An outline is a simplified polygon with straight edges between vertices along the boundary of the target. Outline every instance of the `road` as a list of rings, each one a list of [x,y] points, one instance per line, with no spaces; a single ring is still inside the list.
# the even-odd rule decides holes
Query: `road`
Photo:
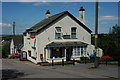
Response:
[[[97,70],[99,71],[98,74],[96,74],[94,73],[98,71],[94,70],[92,70],[88,69],[88,66],[85,66],[87,65],[91,65],[89,64],[82,64],[84,65],[77,64],[75,66],[71,65],[67,65],[63,66],[59,65],[55,66],[51,67],[53,66],[44,66],[36,65],[30,62],[26,61],[24,61],[22,62],[16,59],[3,59],[2,62],[2,67],[3,75],[2,73],[3,78],[110,78],[111,76],[113,77],[117,77],[118,76],[113,76],[118,74],[119,73],[115,72],[115,69],[117,72],[117,68],[114,69],[112,68],[114,72],[113,72],[114,75],[111,75],[113,74],[108,75],[103,72],[103,74],[99,75],[99,72],[102,70],[100,70],[101,68]]]

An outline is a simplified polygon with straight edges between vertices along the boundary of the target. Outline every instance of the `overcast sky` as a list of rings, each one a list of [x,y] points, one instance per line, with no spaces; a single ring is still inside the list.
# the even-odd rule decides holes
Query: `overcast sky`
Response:
[[[91,29],[93,32],[94,34],[95,24],[95,2],[2,2],[2,22],[0,22],[0,25],[2,25],[2,33],[5,34],[12,34],[12,24],[14,20],[16,23],[16,32],[17,34],[21,34],[26,30],[24,29],[29,28],[31,27],[45,18],[45,14],[46,10],[50,10],[51,14],[52,15],[65,11],[69,11],[71,14],[77,18],[79,18],[79,14],[78,11],[82,5],[85,9],[85,22],[89,29]],[[109,32],[109,28],[115,25],[116,24],[118,24],[118,2],[99,2],[99,33],[107,33]]]

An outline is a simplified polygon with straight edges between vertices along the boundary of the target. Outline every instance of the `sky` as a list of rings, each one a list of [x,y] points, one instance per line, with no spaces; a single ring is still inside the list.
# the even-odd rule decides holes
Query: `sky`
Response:
[[[29,28],[33,26],[42,20],[46,17],[45,14],[46,10],[50,10],[51,14],[50,14],[51,16],[62,12],[64,11],[68,11],[74,16],[79,19],[79,13],[78,11],[82,5],[85,9],[85,23],[90,30],[92,30],[92,33],[94,33],[95,27],[95,2],[2,2],[2,21],[0,21],[0,25],[2,28],[2,32],[0,31],[1,34],[11,35],[12,33],[12,25],[14,20],[16,23],[16,34],[22,34],[25,30],[25,29]],[[99,33],[108,33],[110,28],[111,27],[118,23],[118,2],[99,2],[99,24],[98,29]]]

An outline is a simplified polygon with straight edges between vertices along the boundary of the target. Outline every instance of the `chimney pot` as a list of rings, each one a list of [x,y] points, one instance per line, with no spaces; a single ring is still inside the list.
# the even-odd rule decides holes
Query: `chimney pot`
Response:
[[[85,11],[85,10],[82,5],[79,10],[80,11]]]
[[[50,10],[48,10],[47,9],[46,14],[50,14]]]
[[[46,13],[46,18],[50,17],[50,10],[47,10]]]

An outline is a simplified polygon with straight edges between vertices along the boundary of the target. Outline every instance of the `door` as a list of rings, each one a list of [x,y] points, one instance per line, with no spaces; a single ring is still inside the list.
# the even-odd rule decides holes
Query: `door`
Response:
[[[72,48],[71,47],[67,47],[66,50],[66,61],[70,61],[71,60],[72,52]]]

